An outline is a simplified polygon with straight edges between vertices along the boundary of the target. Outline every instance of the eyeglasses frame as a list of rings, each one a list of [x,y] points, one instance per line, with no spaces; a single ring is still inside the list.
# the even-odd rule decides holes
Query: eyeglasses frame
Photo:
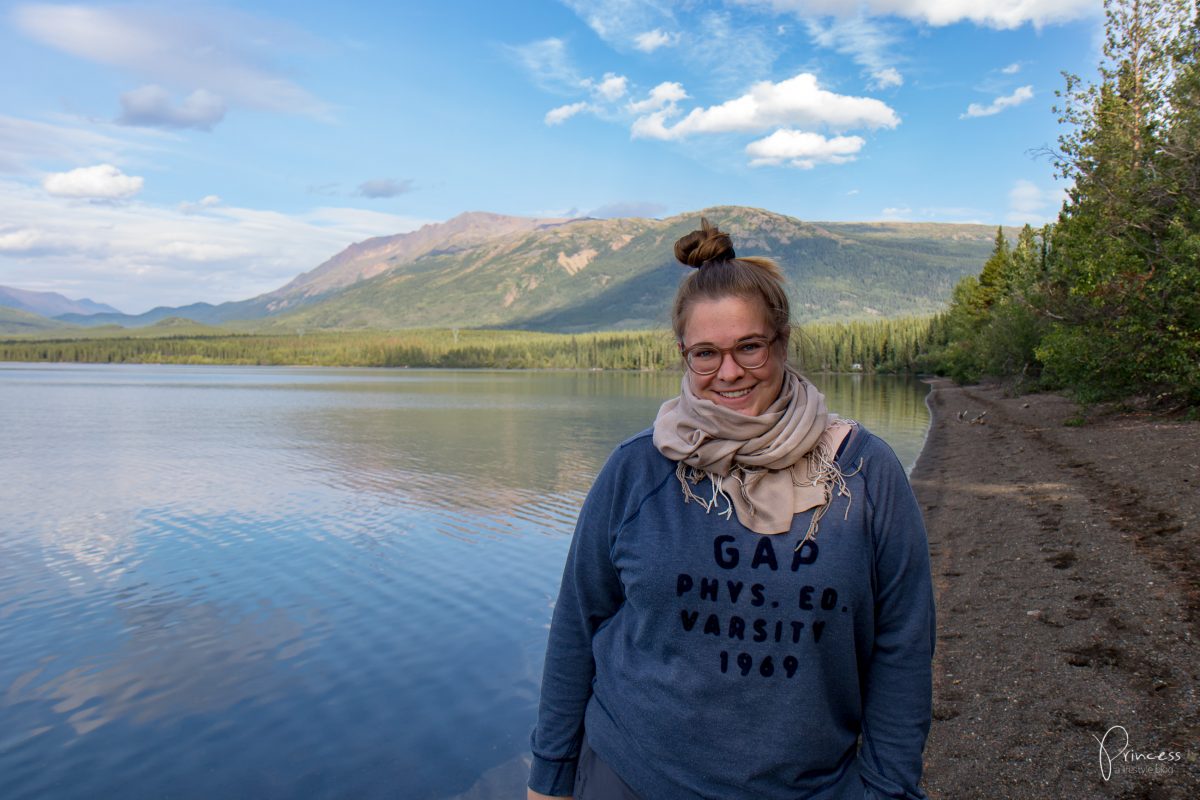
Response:
[[[745,370],[758,369],[765,365],[770,359],[770,348],[780,339],[780,335],[778,331],[769,337],[745,337],[728,348],[722,348],[710,343],[703,342],[684,348],[682,341],[678,342],[681,356],[687,368],[697,375],[702,376],[708,376],[717,373],[722,367],[726,353],[730,355],[738,366]],[[737,347],[751,341],[759,340],[765,340],[767,348],[767,355],[761,363],[754,366],[748,366],[741,363],[738,359],[735,351]],[[703,372],[696,369],[690,361],[689,354],[696,349],[702,347],[717,350],[720,355],[720,359],[716,367],[710,371]]]

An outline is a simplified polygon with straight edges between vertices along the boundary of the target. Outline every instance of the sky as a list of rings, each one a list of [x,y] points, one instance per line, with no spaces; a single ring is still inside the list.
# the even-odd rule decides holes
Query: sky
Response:
[[[1061,132],[1052,108],[1065,71],[1093,78],[1102,52],[1101,0],[753,0],[526,0],[522,2],[320,2],[65,4],[0,1],[0,285],[90,299],[136,314],[156,306],[246,299],[277,288],[358,240],[409,231],[472,210],[526,216],[663,217],[717,205],[748,205],[812,221],[908,221],[1040,224],[1056,217],[1064,188],[1046,154]]]

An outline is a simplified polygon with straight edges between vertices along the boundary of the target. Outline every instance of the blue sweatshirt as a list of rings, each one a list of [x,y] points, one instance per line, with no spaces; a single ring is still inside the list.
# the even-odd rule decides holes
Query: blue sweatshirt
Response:
[[[763,536],[683,498],[674,463],[656,450],[649,429],[622,444],[610,457],[584,503],[571,545],[549,635],[537,725],[533,733],[530,788],[548,795],[571,795],[583,729],[592,748],[643,800],[921,798],[922,752],[930,724],[934,610],[926,533],[916,502],[898,458],[881,439],[856,426],[838,458],[852,496],[835,497],[814,538],[800,547],[812,511],[796,515],[789,533]],[[694,488],[706,497],[707,482]]]

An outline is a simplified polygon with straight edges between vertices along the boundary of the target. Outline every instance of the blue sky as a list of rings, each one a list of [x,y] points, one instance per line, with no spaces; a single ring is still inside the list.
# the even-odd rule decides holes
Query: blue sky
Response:
[[[1054,144],[1059,131],[1052,108],[1062,69],[1092,77],[1100,55],[1102,12],[1100,0],[868,0],[858,5],[830,0],[471,2],[338,4],[292,0],[254,3],[75,4],[0,2],[0,281],[0,285],[87,297],[135,314],[156,305],[244,299],[280,286],[357,240],[407,231],[470,210],[537,216],[665,216],[719,204],[752,205],[808,220],[1039,223],[1055,217],[1063,187],[1038,149]]]

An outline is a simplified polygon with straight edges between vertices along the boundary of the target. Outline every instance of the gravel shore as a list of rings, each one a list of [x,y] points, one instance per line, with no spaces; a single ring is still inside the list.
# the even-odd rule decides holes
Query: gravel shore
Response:
[[[933,800],[970,798],[1200,798],[1200,424],[1141,414],[1108,414],[1080,418],[1077,405],[1053,394],[1008,398],[997,388],[957,386],[938,380],[930,397],[932,430],[911,478],[928,524],[939,619],[934,678],[934,719],[926,754],[925,787]]]

